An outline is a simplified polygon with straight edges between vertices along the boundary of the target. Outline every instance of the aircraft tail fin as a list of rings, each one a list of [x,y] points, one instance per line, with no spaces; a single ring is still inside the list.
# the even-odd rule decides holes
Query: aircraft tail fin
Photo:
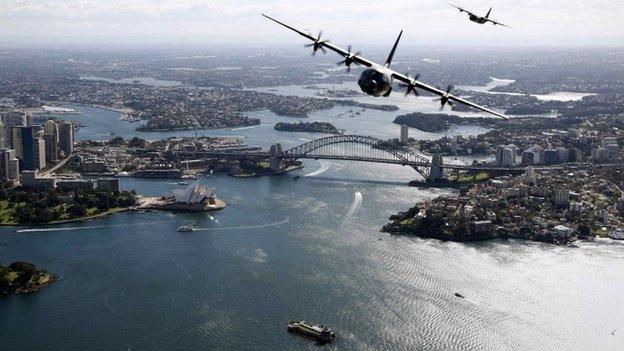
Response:
[[[486,19],[490,17],[489,16],[492,10],[492,6],[487,13],[485,17]]]
[[[398,36],[386,61],[385,66],[385,67],[389,67],[390,65],[401,37],[403,32],[403,30],[402,29]]]

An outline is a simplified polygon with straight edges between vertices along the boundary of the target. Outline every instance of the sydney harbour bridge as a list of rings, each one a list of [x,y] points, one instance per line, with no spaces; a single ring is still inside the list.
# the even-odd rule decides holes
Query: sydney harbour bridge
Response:
[[[498,167],[487,165],[468,165],[444,163],[441,155],[435,155],[430,158],[409,149],[399,144],[368,136],[354,135],[336,135],[313,140],[291,148],[283,150],[280,144],[271,145],[269,151],[206,150],[202,151],[183,151],[177,152],[178,156],[185,157],[191,157],[241,159],[268,159],[271,170],[278,172],[290,161],[305,159],[315,159],[357,161],[400,165],[411,167],[423,177],[429,180],[438,180],[443,178],[443,170],[450,170],[508,172],[516,173],[522,169]]]

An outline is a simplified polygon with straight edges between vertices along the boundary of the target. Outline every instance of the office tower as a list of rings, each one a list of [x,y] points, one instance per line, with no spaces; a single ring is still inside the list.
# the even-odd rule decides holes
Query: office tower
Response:
[[[45,157],[46,163],[55,163],[58,159],[58,139],[56,135],[52,134],[43,134],[43,138],[45,146]]]
[[[33,132],[33,127],[15,127],[12,129],[13,133],[13,141],[16,157],[21,160],[21,170],[35,170],[34,144],[35,142]]]
[[[9,166],[10,160],[14,158],[14,150],[8,149],[1,149],[0,152],[0,180],[5,181],[9,179],[10,179],[9,174]]]
[[[40,138],[35,138],[33,145],[33,159],[34,169],[39,170],[45,168],[46,164],[46,152],[44,139]]]
[[[58,128],[59,130],[59,144],[60,148],[63,152],[66,157],[73,153],[74,143],[74,127],[73,122],[69,121],[64,121],[59,124]]]
[[[56,144],[58,144],[59,133],[59,129],[57,123],[53,120],[49,120],[44,123],[44,124],[43,128],[44,134],[50,134],[55,136],[56,140]]]
[[[14,157],[14,158],[10,159],[8,165],[8,179],[11,180],[19,179],[20,174],[19,161],[18,159]]]
[[[406,125],[401,125],[400,134],[400,143],[402,144],[406,144],[408,143],[409,131],[409,127]]]

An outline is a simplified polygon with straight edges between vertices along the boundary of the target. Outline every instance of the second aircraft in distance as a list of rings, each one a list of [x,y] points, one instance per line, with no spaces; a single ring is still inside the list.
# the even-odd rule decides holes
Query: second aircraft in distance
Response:
[[[510,28],[512,28],[506,25],[496,21],[489,18],[489,17],[491,13],[492,9],[491,7],[485,16],[480,16],[473,13],[461,7],[452,4],[448,4],[453,7],[454,7],[460,11],[460,13],[466,12],[468,14],[470,22],[471,21],[480,24],[484,24],[488,22],[490,22],[494,25],[499,25]]]
[[[351,64],[361,65],[368,68],[361,73],[358,83],[362,91],[372,96],[389,96],[393,88],[393,84],[395,80],[401,82],[406,89],[406,95],[412,93],[418,96],[417,88],[439,96],[439,100],[442,108],[447,104],[452,106],[453,102],[461,103],[499,117],[507,119],[505,115],[451,94],[452,86],[449,85],[445,91],[418,81],[418,76],[412,78],[405,74],[399,73],[389,68],[402,34],[402,30],[396,40],[384,65],[380,65],[361,56],[359,52],[351,52],[351,47],[345,50],[332,44],[326,39],[321,39],[321,33],[316,37],[301,31],[275,19],[263,14],[263,16],[291,30],[312,41],[308,46],[313,48],[313,54],[320,50],[325,53],[325,48],[335,52],[344,57],[344,60],[339,64],[345,64],[349,70]]]

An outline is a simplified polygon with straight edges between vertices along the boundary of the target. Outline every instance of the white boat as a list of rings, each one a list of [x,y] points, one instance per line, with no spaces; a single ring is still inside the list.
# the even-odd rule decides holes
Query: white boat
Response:
[[[194,226],[193,228],[193,223],[190,223],[192,224],[184,225],[180,226],[177,230],[179,232],[191,232],[195,230]]]
[[[181,185],[188,185],[189,183],[185,181],[180,181],[176,184]]]

